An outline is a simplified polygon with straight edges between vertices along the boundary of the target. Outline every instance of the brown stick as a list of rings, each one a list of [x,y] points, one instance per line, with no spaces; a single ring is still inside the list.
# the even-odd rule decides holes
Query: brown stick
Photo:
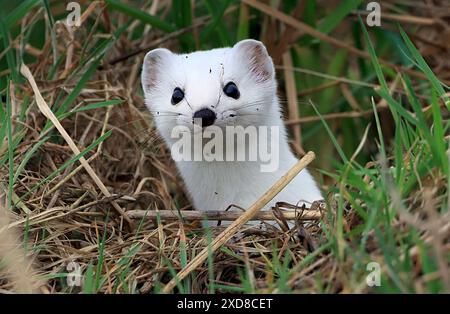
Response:
[[[315,154],[310,151],[300,160],[263,195],[245,212],[237,219],[233,222],[220,234],[213,240],[210,247],[206,247],[192,260],[164,287],[163,292],[168,293],[176,286],[177,282],[182,280],[192,271],[201,265],[207,258],[209,253],[215,251],[225,243],[247,222],[282,190],[296,175],[315,159]]]
[[[436,20],[432,18],[420,17],[412,16],[408,15],[394,14],[384,13],[380,16],[384,20],[391,20],[399,22],[430,26],[436,24]],[[361,11],[356,11],[351,14],[356,16],[361,15],[365,16],[369,15],[369,12]]]
[[[286,67],[284,71],[285,84],[286,94],[288,102],[288,111],[289,119],[293,119],[298,118],[300,114],[298,106],[297,89],[294,71],[292,70],[293,64],[291,53],[289,50],[282,55],[283,65]],[[303,154],[302,141],[301,126],[297,124],[293,124],[292,127],[293,135],[295,143],[300,147]]]
[[[158,216],[162,220],[175,220],[182,219],[190,221],[195,220],[214,220],[233,221],[240,217],[243,212],[213,210],[204,212],[198,211],[181,211],[181,216],[177,211],[169,210],[152,211],[140,210],[128,210],[126,213],[130,219],[140,219],[144,218],[150,220],[156,220]],[[296,210],[282,211],[281,213],[286,220],[318,220],[322,218],[322,214],[320,210],[310,210],[306,207],[303,211],[302,209]],[[269,220],[275,220],[275,214],[271,211],[257,212],[253,217],[248,220],[260,220],[264,221]]]
[[[373,110],[371,109],[372,110],[361,111],[357,112],[359,111],[342,112],[326,114],[322,115],[323,120],[329,120],[347,118],[355,118],[369,116],[374,114]],[[292,119],[285,121],[286,126],[287,125],[293,125],[301,123],[302,123],[314,122],[322,120],[320,116],[305,116],[300,118]],[[377,111],[379,111],[384,109],[388,107],[379,107],[378,106]]]

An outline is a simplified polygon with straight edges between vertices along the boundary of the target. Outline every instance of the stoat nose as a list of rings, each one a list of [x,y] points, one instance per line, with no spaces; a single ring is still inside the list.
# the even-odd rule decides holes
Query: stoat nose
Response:
[[[193,118],[196,119],[201,119],[202,125],[202,127],[206,127],[212,125],[216,119],[216,115],[215,112],[207,108],[203,108],[195,112]]]

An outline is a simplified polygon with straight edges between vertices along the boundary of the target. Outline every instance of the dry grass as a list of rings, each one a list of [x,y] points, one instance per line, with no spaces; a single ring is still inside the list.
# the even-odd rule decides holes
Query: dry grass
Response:
[[[24,250],[23,251],[21,236],[14,227],[9,228],[10,222],[10,214],[7,209],[6,198],[4,194],[0,196],[0,258],[4,264],[4,270],[11,283],[3,287],[1,291],[4,292],[10,291],[18,293],[35,293],[39,291],[38,289],[42,284],[38,278],[32,266],[32,261],[33,257],[29,258]]]

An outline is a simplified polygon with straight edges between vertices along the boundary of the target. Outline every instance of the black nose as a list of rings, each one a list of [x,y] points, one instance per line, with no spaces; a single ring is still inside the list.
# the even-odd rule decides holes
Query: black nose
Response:
[[[195,112],[193,118],[196,119],[201,119],[202,125],[202,127],[206,127],[212,125],[216,119],[216,115],[215,112],[207,108],[205,108]]]

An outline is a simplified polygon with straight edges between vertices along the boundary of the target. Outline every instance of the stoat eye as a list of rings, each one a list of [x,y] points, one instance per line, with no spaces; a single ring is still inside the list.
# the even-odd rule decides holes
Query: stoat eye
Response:
[[[238,99],[240,95],[240,93],[235,83],[232,82],[228,82],[223,89],[224,93],[229,97],[236,99]]]
[[[184,92],[178,87],[174,89],[171,100],[172,105],[174,105],[178,103],[183,100],[184,96]]]

